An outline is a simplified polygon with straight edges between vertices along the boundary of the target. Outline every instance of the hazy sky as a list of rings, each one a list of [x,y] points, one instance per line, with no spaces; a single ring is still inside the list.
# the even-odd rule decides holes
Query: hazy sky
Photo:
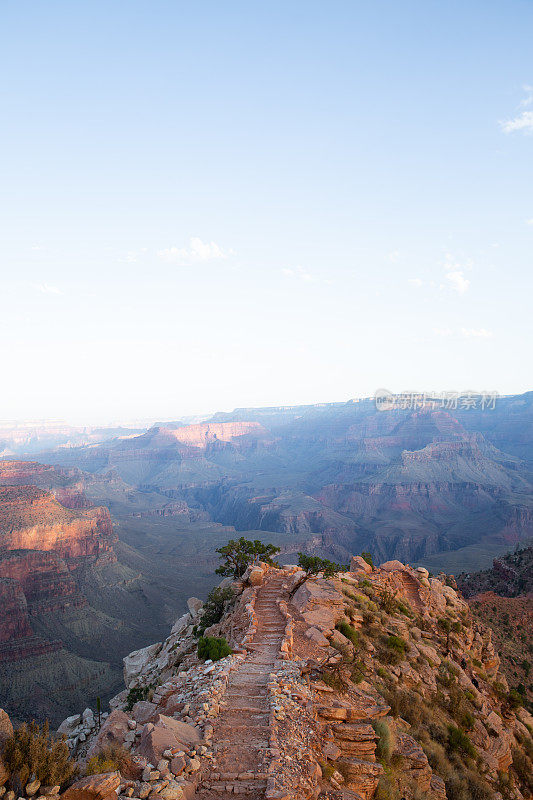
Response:
[[[241,406],[341,400],[374,393],[375,389],[487,389],[513,393],[531,389],[533,201],[533,7],[531,0],[303,1],[155,0],[0,1],[0,167],[1,371],[0,418],[55,417],[91,422],[148,417],[162,418]]]

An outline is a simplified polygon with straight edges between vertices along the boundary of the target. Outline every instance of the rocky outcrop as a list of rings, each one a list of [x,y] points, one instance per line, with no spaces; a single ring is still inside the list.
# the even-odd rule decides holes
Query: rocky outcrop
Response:
[[[168,791],[170,800],[194,795],[199,800],[229,800],[235,793],[254,798],[297,800],[316,798],[373,798],[378,788],[410,799],[424,795],[431,800],[445,800],[449,777],[489,794],[500,784],[502,773],[512,773],[510,798],[524,800],[519,788],[524,766],[515,772],[513,759],[530,734],[525,709],[515,714],[494,688],[502,681],[490,632],[473,619],[465,602],[447,577],[429,578],[428,572],[393,560],[375,569],[357,556],[352,561],[353,570],[326,580],[320,575],[307,579],[292,593],[303,577],[297,566],[274,570],[263,564],[249,569],[242,580],[231,584],[237,600],[207,633],[227,636],[235,652],[216,663],[198,661],[194,630],[202,607],[191,599],[188,613],[177,622],[168,640],[126,658],[125,675],[130,693],[147,698],[127,707],[126,691],[111,702],[115,709],[96,738],[88,743],[92,754],[103,746],[112,730],[113,740],[127,749],[144,774],[128,785],[135,798]],[[477,776],[459,760],[446,761],[455,746],[475,755]],[[443,757],[435,758],[437,744]]]
[[[116,541],[108,510],[104,508],[84,509],[76,511],[64,508],[51,493],[39,489],[33,486],[0,487],[0,553],[12,550],[23,549],[53,551],[74,564],[78,559],[97,558],[105,554],[113,556],[112,544]]]
[[[77,781],[64,792],[62,796],[62,800],[111,800],[116,797],[116,792],[119,788],[121,781],[120,773],[116,772],[111,772],[98,775],[91,775]]]

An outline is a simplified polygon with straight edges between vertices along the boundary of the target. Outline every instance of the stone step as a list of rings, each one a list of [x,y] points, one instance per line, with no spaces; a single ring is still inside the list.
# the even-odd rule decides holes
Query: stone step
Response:
[[[256,773],[250,772],[241,772],[243,773],[232,772],[212,771],[202,776],[202,784],[206,781],[220,781],[224,782],[235,781],[248,781],[252,780],[261,781],[266,781],[268,776],[266,772],[260,772]]]
[[[202,786],[196,791],[211,791],[226,792],[230,794],[245,796],[247,795],[258,799],[266,790],[267,784],[266,780],[252,780],[250,781],[216,781],[202,782]]]

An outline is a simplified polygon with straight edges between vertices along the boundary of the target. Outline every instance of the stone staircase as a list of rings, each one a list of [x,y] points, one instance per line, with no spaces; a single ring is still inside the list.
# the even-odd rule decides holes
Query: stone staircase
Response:
[[[269,674],[273,671],[285,629],[285,621],[277,605],[277,599],[283,595],[283,578],[273,574],[267,575],[264,585],[258,589],[255,605],[257,620],[257,630],[252,643],[247,645],[248,654],[241,667],[232,674],[221,707],[221,711],[215,722],[213,736],[215,754],[211,770],[203,772],[196,794],[199,800],[228,800],[236,795],[257,799],[264,797],[267,785],[270,710],[267,699],[267,685]]]
[[[409,603],[413,610],[420,611],[424,607],[420,595],[420,585],[417,580],[406,572],[402,570],[396,573],[401,585],[400,593]]]

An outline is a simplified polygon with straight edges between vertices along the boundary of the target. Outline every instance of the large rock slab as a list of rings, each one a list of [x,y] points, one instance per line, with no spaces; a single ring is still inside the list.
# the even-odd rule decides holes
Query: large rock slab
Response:
[[[8,714],[4,709],[0,709],[0,746],[7,739],[13,735],[13,726],[10,719]]]
[[[120,785],[121,779],[119,772],[111,772],[98,775],[88,776],[76,782],[65,791],[61,796],[62,800],[116,800],[116,792]]]
[[[159,713],[153,723],[147,723],[143,728],[137,752],[153,764],[157,764],[166,750],[177,751],[181,750],[183,746],[190,747],[197,745],[201,740],[201,735],[196,727],[173,719]]]
[[[325,633],[331,633],[334,629],[336,624],[344,615],[344,598],[335,581],[320,579],[316,580],[310,579],[305,582],[296,592],[292,600],[293,604],[302,615],[309,626],[317,628]]]
[[[113,745],[122,745],[124,742],[129,731],[129,717],[122,711],[116,708],[111,713],[102,726],[97,736],[93,742],[87,754],[87,759],[91,758],[107,747]]]
[[[406,566],[398,560],[390,560],[380,565],[380,569],[389,572],[398,571],[402,571],[406,570]]]
[[[157,714],[157,707],[154,703],[144,700],[143,701],[139,701],[133,705],[132,712],[132,717],[139,725],[143,725],[153,720]]]
[[[130,687],[155,657],[161,647],[161,643],[156,643],[132,652],[123,659],[123,669],[124,681],[127,687]]]
[[[365,574],[369,574],[372,572],[372,568],[368,562],[360,556],[353,556],[351,560],[350,568],[350,572],[355,573],[360,572],[364,572]]]

